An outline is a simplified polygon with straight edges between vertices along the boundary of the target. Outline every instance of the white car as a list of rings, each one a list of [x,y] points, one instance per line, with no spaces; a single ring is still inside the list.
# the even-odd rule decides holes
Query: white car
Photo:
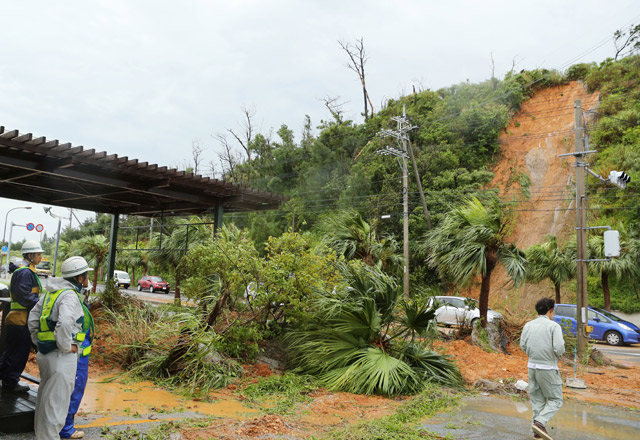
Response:
[[[427,307],[432,308],[436,302],[440,305],[435,311],[437,324],[454,325],[469,324],[473,327],[476,320],[480,318],[480,313],[477,300],[469,298],[453,296],[432,296],[427,303]],[[487,314],[487,318],[489,322],[502,319],[502,314],[489,308]]]
[[[128,289],[131,284],[131,279],[128,273],[124,271],[118,270],[114,270],[113,280],[116,286],[121,287],[125,287],[123,288]]]

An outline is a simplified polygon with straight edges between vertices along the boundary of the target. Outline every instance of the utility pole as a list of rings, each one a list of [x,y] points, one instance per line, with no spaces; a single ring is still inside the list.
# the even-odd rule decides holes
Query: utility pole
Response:
[[[577,271],[576,275],[577,287],[577,314],[576,318],[577,322],[576,334],[577,338],[577,353],[580,358],[586,353],[587,347],[587,341],[586,326],[588,322],[587,312],[588,308],[587,287],[587,261],[586,248],[587,244],[586,231],[586,177],[584,131],[582,115],[581,100],[575,100],[574,105],[574,136],[576,165],[576,215]]]
[[[403,115],[400,117],[393,117],[392,120],[397,122],[397,126],[396,130],[382,130],[377,134],[383,137],[391,137],[395,138],[399,149],[387,147],[379,151],[379,154],[396,156],[398,158],[403,174],[402,180],[403,184],[403,252],[405,261],[403,275],[403,293],[405,297],[409,297],[410,292],[409,269],[409,215],[408,192],[408,178],[407,153],[409,149],[408,144],[408,132],[417,127],[410,125],[403,107]],[[427,217],[429,222],[431,217]]]
[[[588,174],[598,179],[603,183],[610,183],[624,190],[631,177],[624,172],[615,170],[610,171],[608,178],[604,178],[589,168],[589,164],[586,160],[586,155],[598,152],[596,150],[586,149],[587,144],[581,104],[581,100],[574,100],[574,133],[575,149],[573,153],[560,154],[559,157],[574,156],[576,171],[576,241],[577,247],[576,264],[577,268],[576,275],[576,320],[577,324],[576,331],[577,345],[576,350],[581,359],[587,353],[587,342],[589,335],[593,332],[593,328],[588,325],[588,299],[587,262],[611,261],[611,258],[619,256],[618,231],[612,231],[609,226],[599,226],[591,227],[587,226],[586,212],[587,208],[586,180]],[[609,229],[604,235],[604,259],[589,259],[587,255],[587,231],[593,229]]]
[[[403,175],[402,179],[403,185],[403,244],[404,262],[405,260],[403,275],[403,295],[408,299],[410,292],[409,265],[410,252],[409,251],[409,214],[408,191],[408,169],[406,161],[406,154],[401,157],[402,161],[402,167]]]

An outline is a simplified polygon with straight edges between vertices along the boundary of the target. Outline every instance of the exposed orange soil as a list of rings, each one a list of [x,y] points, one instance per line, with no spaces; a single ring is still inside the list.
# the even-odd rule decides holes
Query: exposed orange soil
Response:
[[[501,198],[515,210],[513,228],[508,239],[521,249],[542,242],[547,234],[557,235],[561,244],[572,233],[575,222],[573,183],[575,172],[573,157],[560,157],[558,155],[574,151],[574,101],[579,98],[584,112],[596,108],[599,100],[599,93],[589,94],[581,82],[572,82],[566,85],[540,90],[530,99],[523,103],[522,107],[499,137],[501,151],[499,160],[492,171],[496,174],[488,187],[499,188]],[[492,276],[490,306],[504,310],[508,316],[521,316],[518,310],[533,310],[533,303],[543,295],[553,296],[553,288],[550,283],[527,284],[515,291],[511,289],[504,269],[499,264]],[[530,198],[525,197],[519,182],[522,175],[530,177]],[[470,288],[463,290],[462,294],[477,298],[481,287],[478,280]]]
[[[488,379],[492,381],[514,382],[520,379],[527,382],[527,357],[517,344],[509,343],[508,348],[510,355],[498,353],[487,353],[480,348],[462,340],[444,343],[440,342],[436,344],[438,350],[454,357],[468,385],[472,385],[477,379]],[[610,366],[578,366],[578,377],[585,380],[588,390],[575,390],[565,387],[565,395],[571,398],[640,409],[640,371],[639,367],[621,368]],[[574,377],[573,362],[567,361],[560,364],[560,369],[563,377]]]

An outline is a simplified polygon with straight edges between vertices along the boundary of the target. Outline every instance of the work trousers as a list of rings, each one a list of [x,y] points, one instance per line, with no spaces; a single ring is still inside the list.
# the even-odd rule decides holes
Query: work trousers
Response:
[[[74,423],[75,414],[77,413],[84,394],[88,378],[89,360],[89,356],[80,356],[78,360],[74,389],[71,395],[69,408],[64,426],[60,433],[60,438],[68,438],[76,431]]]
[[[0,377],[4,388],[14,388],[18,385],[20,377],[27,363],[32,344],[29,331],[27,325],[5,325],[5,329],[7,334],[5,350],[0,359]]]
[[[536,421],[545,426],[555,413],[559,410],[563,403],[562,386],[562,379],[558,370],[553,370],[531,369],[528,370],[530,400],[533,411],[533,421]]]
[[[69,407],[71,394],[74,386],[78,360],[78,355],[74,353],[63,353],[56,349],[46,354],[39,352],[37,358],[40,371],[40,384],[37,397],[35,419],[35,431],[37,440],[60,440],[59,434],[65,423]]]

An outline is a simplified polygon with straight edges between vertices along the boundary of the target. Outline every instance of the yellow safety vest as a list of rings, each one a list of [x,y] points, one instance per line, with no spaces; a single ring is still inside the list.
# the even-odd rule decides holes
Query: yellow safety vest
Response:
[[[67,290],[74,291],[70,289],[61,289],[51,293],[46,292],[43,301],[42,309],[39,320],[39,330],[37,335],[38,341],[38,351],[46,354],[57,348],[54,332],[57,322],[50,318],[54,304],[62,293]],[[90,354],[91,350],[91,344],[85,347],[80,347],[88,335],[92,335],[94,331],[94,325],[92,317],[88,309],[78,297],[83,309],[83,317],[79,318],[78,322],[82,324],[82,331],[73,336],[78,343],[80,356],[86,356]]]
[[[13,298],[13,292],[11,292],[11,307],[10,305],[11,310],[27,310],[27,308],[23,306]],[[35,272],[32,271],[38,283],[38,287],[32,287],[32,293],[36,293],[40,294],[43,291],[41,283]],[[20,270],[29,269],[30,271],[30,266],[22,266],[15,270],[14,274]],[[13,282],[13,277],[12,280]]]

